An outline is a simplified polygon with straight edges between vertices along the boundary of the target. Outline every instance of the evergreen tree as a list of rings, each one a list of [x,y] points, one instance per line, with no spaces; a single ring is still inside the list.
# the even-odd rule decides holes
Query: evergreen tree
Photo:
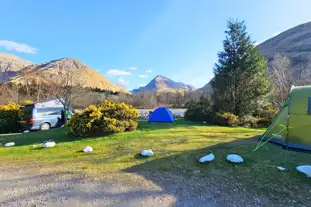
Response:
[[[212,82],[213,92],[212,98],[218,112],[229,112],[239,116],[249,115],[253,113],[266,99],[271,87],[267,64],[262,55],[257,50],[251,40],[250,36],[246,31],[246,26],[244,21],[232,20],[228,20],[228,28],[225,32],[227,36],[223,43],[223,51],[218,54],[219,59],[217,64],[215,64],[214,73],[215,76]]]

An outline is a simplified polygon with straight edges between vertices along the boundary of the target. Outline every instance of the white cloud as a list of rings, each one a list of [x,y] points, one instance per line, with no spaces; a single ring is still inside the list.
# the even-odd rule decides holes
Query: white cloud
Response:
[[[123,85],[126,85],[130,82],[126,80],[125,81],[124,77],[120,77],[118,80],[119,83]]]
[[[14,42],[15,41],[1,40],[0,41],[0,47],[2,47],[6,49],[6,50],[20,52],[22,53],[35,54],[37,53],[38,49],[32,47],[26,44]]]
[[[148,75],[139,75],[139,78],[148,78]]]
[[[148,84],[139,84],[138,87],[143,87],[147,85]]]
[[[95,71],[100,72],[100,70],[98,69]]]
[[[133,70],[133,71],[138,69],[136,68],[138,67],[130,67],[129,70]]]
[[[148,73],[152,73],[152,70],[147,70],[144,72]]]
[[[115,69],[111,69],[107,71],[106,74],[108,76],[130,76],[131,74],[132,73],[122,70]]]

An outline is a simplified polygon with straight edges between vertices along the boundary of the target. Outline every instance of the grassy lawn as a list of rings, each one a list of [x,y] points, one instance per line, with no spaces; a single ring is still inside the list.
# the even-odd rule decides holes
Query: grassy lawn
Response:
[[[197,186],[211,184],[220,185],[229,190],[225,194],[235,196],[236,192],[230,188],[242,191],[249,191],[257,195],[264,195],[277,203],[304,204],[311,203],[311,180],[295,170],[296,165],[311,164],[311,154],[302,152],[288,151],[277,145],[268,143],[254,153],[253,150],[258,142],[256,137],[265,131],[261,129],[235,128],[211,126],[179,120],[173,124],[148,123],[140,122],[138,130],[104,137],[84,139],[79,139],[68,137],[63,129],[55,129],[44,132],[35,132],[27,134],[0,137],[0,142],[5,143],[11,141],[15,142],[17,146],[10,148],[0,148],[0,162],[2,166],[19,167],[25,166],[85,173],[96,176],[120,173],[134,173],[139,174],[165,188],[168,183],[153,179],[153,173],[159,173],[174,175],[188,179],[197,180]],[[55,148],[45,149],[33,149],[31,145],[53,138],[57,144]],[[245,163],[238,165],[228,163],[225,159],[228,153],[238,153],[245,159]],[[197,160],[202,156],[213,151],[216,158],[212,163],[200,164]],[[155,152],[155,156],[148,158],[142,158],[136,154],[150,148]],[[81,149],[88,145],[92,146],[95,151],[91,153],[82,153]],[[276,167],[279,166],[286,167],[288,171],[280,172]]]

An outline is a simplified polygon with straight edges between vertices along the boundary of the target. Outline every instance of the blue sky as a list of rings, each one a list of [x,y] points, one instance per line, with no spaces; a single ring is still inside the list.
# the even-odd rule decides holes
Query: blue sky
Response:
[[[75,57],[99,72],[110,80],[123,85],[129,90],[148,83],[155,75],[161,75],[199,87],[205,85],[213,75],[213,66],[217,59],[217,52],[221,50],[226,22],[230,18],[237,18],[241,20],[245,20],[254,41],[261,42],[287,29],[305,22],[311,21],[311,0],[220,0],[216,1],[198,0],[93,0],[86,1],[78,0],[56,0],[50,1],[34,0],[30,1],[22,0],[0,0],[1,9],[0,16],[0,51],[9,52],[35,63],[45,62],[64,57]]]

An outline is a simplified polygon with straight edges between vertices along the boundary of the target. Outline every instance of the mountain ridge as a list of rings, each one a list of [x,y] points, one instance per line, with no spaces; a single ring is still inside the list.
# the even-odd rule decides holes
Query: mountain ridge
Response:
[[[176,82],[171,79],[166,77],[162,75],[158,75],[150,81],[146,86],[135,89],[131,91],[131,92],[135,94],[145,92],[155,92],[171,90],[183,89],[184,90],[193,90],[194,88],[194,87],[188,84],[186,84],[182,82]]]
[[[38,81],[48,82],[48,80],[55,80],[59,77],[57,76],[62,74],[66,71],[70,71],[76,73],[77,80],[82,86],[92,88],[97,88],[114,92],[128,92],[122,87],[111,82],[99,73],[91,68],[87,65],[79,60],[74,58],[63,57],[63,58],[58,59],[38,64],[34,64],[29,62],[25,67],[19,68],[15,71],[10,71],[11,74],[9,79],[6,78],[4,81],[9,81],[15,83],[19,83],[24,84],[26,80],[25,79],[27,76],[27,81],[31,80]],[[23,59],[13,55],[8,56],[12,59]]]

